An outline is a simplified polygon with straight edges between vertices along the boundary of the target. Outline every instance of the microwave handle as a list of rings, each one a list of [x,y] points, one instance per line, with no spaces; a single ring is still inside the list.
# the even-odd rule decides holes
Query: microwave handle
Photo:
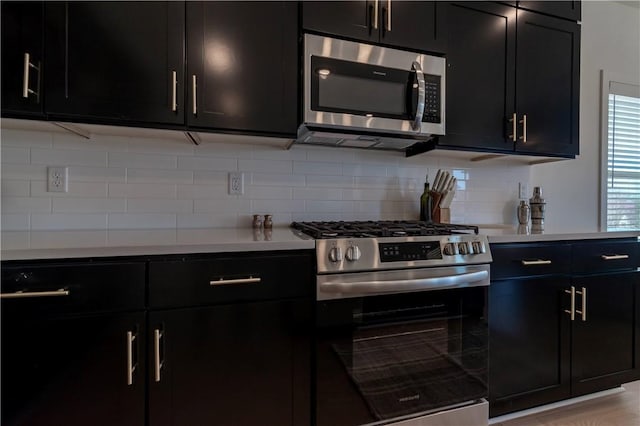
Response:
[[[416,76],[418,83],[418,95],[415,118],[412,127],[416,132],[420,132],[421,128],[422,121],[424,113],[426,95],[425,94],[425,82],[423,73],[421,65],[415,60],[412,64],[412,70],[416,72]]]

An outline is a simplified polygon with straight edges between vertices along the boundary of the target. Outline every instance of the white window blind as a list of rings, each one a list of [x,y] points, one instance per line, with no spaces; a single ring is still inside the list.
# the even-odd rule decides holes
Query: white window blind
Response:
[[[606,222],[608,231],[623,230],[640,230],[640,86],[625,84],[611,81],[609,85],[608,112],[608,152],[606,192]]]

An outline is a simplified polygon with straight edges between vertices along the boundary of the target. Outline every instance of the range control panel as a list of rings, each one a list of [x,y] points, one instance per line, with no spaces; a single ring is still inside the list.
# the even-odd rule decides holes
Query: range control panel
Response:
[[[408,261],[442,259],[442,255],[440,243],[439,241],[432,241],[430,242],[417,242],[391,243],[379,243],[379,254],[381,262]]]

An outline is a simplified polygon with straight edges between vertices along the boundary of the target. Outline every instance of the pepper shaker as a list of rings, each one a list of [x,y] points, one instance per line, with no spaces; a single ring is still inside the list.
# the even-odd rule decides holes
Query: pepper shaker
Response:
[[[546,202],[542,196],[542,187],[534,187],[533,196],[529,201],[530,202],[531,218],[532,225],[537,225],[542,229],[544,225],[545,213]]]
[[[272,229],[273,225],[272,216],[268,214],[264,216],[264,228],[267,229]]]
[[[255,214],[253,216],[253,220],[252,225],[254,229],[260,229],[263,225],[261,215]]]
[[[530,206],[528,205],[526,200],[520,200],[520,203],[517,210],[518,221],[520,225],[528,225],[530,217]]]

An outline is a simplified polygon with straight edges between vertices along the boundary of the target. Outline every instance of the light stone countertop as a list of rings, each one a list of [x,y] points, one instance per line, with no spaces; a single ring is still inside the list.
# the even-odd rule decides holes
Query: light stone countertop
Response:
[[[132,256],[235,252],[307,249],[315,249],[314,239],[300,237],[288,227],[274,227],[271,231],[237,228],[207,229],[118,230],[93,230],[43,231],[22,231],[2,232],[0,260],[24,260]]]
[[[287,227],[275,227],[272,231],[237,228],[138,230],[78,230],[56,231],[8,231],[1,234],[0,260],[21,260],[139,256],[258,251],[308,249],[315,249],[315,241]],[[607,232],[547,229],[541,233],[525,233],[526,230],[506,225],[479,225],[480,234],[487,235],[489,243],[517,243],[640,237],[640,231],[617,232]]]

